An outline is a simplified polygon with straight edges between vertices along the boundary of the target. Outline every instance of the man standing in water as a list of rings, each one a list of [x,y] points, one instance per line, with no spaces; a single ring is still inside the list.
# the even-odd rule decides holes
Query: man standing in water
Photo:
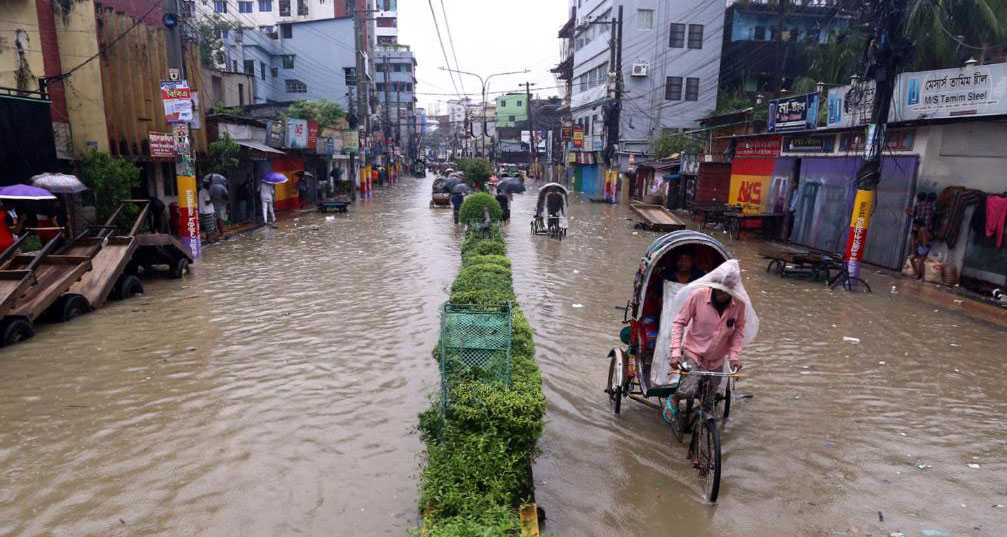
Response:
[[[736,261],[732,260],[725,263],[706,277],[698,280],[691,290],[673,322],[671,340],[671,369],[678,369],[683,361],[687,362],[693,371],[722,371],[724,360],[729,358],[731,370],[739,370],[742,366],[739,356],[744,344],[746,317],[747,294],[741,285],[740,270]],[[701,375],[685,375],[665,409],[666,418],[678,426],[678,401],[695,397]],[[710,377],[713,387],[718,389],[723,377]]]

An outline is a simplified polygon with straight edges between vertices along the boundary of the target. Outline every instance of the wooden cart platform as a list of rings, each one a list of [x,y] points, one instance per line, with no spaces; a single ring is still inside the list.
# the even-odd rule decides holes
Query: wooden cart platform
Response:
[[[681,230],[686,228],[686,224],[666,208],[660,205],[644,204],[634,203],[629,206],[641,219],[641,227],[648,230],[665,232]]]
[[[32,322],[38,318],[80,279],[92,266],[90,257],[70,255],[48,255],[41,259],[36,260],[37,255],[22,254],[14,257],[7,266],[8,270],[28,269],[34,262],[39,261],[34,266],[34,283],[15,301],[13,306],[7,314],[8,317],[17,317]]]
[[[333,201],[325,201],[323,202],[319,202],[318,205],[319,211],[324,213],[330,210],[337,212],[344,213],[348,212],[349,202]]]

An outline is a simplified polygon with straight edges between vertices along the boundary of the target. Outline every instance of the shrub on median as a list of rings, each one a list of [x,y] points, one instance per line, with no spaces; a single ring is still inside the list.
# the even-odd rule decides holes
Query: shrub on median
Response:
[[[510,386],[465,378],[452,380],[452,403],[442,420],[438,401],[420,416],[420,433],[428,447],[421,477],[421,501],[425,530],[431,537],[479,536],[494,537],[514,534],[518,527],[517,508],[531,499],[533,488],[528,471],[544,426],[545,401],[537,365],[531,328],[520,309],[514,304],[512,322],[512,381]],[[505,257],[506,248],[500,230],[494,226],[486,238],[479,229],[469,228],[462,245],[463,267],[453,285],[450,301],[456,303],[495,304],[514,300],[509,259]]]
[[[484,220],[483,208],[488,208],[490,212],[490,217],[492,221],[500,222],[502,216],[502,210],[499,204],[495,198],[489,194],[484,192],[477,192],[466,197],[459,211],[459,220],[464,223],[476,221],[481,222]]]

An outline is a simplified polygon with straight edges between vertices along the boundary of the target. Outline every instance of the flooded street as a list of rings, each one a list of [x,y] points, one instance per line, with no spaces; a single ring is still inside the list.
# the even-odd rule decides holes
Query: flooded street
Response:
[[[147,295],[109,306],[66,325],[45,325],[29,342],[0,351],[0,535],[221,535],[402,536],[416,521],[416,481],[421,444],[413,429],[438,381],[430,351],[438,335],[438,309],[457,270],[461,229],[451,225],[451,211],[429,209],[430,180],[405,179],[339,216],[309,215],[210,247],[195,274],[179,282],[146,281]],[[747,375],[737,390],[753,397],[737,401],[724,434],[724,476],[719,506],[705,505],[684,453],[655,411],[629,400],[615,417],[603,392],[609,349],[619,344],[620,323],[640,255],[657,234],[632,229],[627,208],[574,201],[568,239],[562,243],[527,232],[535,198],[533,188],[517,200],[507,237],[518,297],[534,329],[549,408],[535,474],[539,501],[549,515],[547,530],[566,536],[651,535],[730,536],[919,534],[926,528],[957,535],[1007,535],[1007,439],[1003,328],[924,303],[905,293],[889,295],[890,278],[869,273],[874,295],[849,295],[818,284],[766,275],[756,241],[734,242],[717,233],[745,268],[745,284],[761,319],[761,333],[742,355]]]
[[[430,213],[428,187],[409,182],[388,189],[331,221],[314,214],[208,248],[198,272],[182,281],[146,281],[147,295],[110,306],[66,325],[44,325],[33,340],[0,352],[0,535],[405,535],[405,526],[416,523],[416,472],[421,443],[411,431],[437,382],[436,363],[429,357],[439,326],[437,310],[457,270],[459,233],[452,227],[450,212]]]

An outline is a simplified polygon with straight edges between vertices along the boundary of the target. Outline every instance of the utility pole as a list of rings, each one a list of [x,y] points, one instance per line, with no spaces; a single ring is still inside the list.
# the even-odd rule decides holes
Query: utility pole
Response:
[[[199,227],[196,173],[191,149],[190,126],[189,122],[176,122],[171,125],[176,146],[176,180],[180,214],[178,234],[186,241],[193,256],[199,258],[201,251],[201,240]],[[165,28],[165,46],[168,72],[177,72],[179,81],[187,81],[183,50],[182,22],[179,16],[178,0],[162,0],[162,6],[166,15],[174,15],[180,24]],[[162,178],[164,182],[170,178]]]
[[[389,65],[387,55],[383,60],[383,61],[384,101],[384,136],[386,144],[391,140],[390,119],[390,95],[389,72]]]
[[[910,56],[911,42],[904,36],[905,12],[904,4],[891,0],[874,0],[871,19],[874,23],[873,31],[865,46],[864,63],[865,78],[874,79],[876,86],[871,122],[866,128],[864,161],[857,175],[858,184],[844,256],[851,277],[859,277],[860,263],[866,243],[876,190],[879,183],[882,153],[886,145],[886,128],[895,80],[902,60]]]
[[[399,88],[396,82],[396,109],[395,136],[396,144],[401,146],[401,98]]]
[[[356,88],[357,98],[356,109],[358,140],[358,146],[351,154],[351,159],[360,151],[360,141],[370,133],[370,122],[369,105],[367,93],[367,87],[365,57],[366,45],[364,19],[366,15],[365,11],[355,10],[353,13],[356,50]],[[360,177],[351,160],[350,173],[355,174],[351,179],[351,199],[355,198],[355,186]],[[360,168],[364,169],[365,159],[361,153]],[[366,188],[365,184],[361,184],[363,194],[367,193],[362,188]]]
[[[529,132],[529,174],[532,174],[532,172],[535,160],[536,150],[535,135],[533,117],[530,88],[535,83],[526,82],[524,84],[526,88],[526,100],[527,116]]]
[[[774,89],[776,97],[779,98],[783,88],[783,80],[784,68],[786,60],[786,53],[783,46],[782,33],[784,29],[784,19],[786,7],[790,0],[777,0],[777,18],[773,40],[775,44],[775,51],[778,57],[776,59],[776,70],[773,90]]]
[[[622,65],[622,39],[623,17],[623,6],[619,5],[617,19],[612,19],[612,28],[610,38],[611,60],[612,71],[614,75],[610,83],[612,87],[611,97],[605,108],[606,113],[607,129],[606,136],[607,140],[605,156],[606,160],[606,167],[611,168],[616,154],[620,133],[620,123],[623,88]]]

